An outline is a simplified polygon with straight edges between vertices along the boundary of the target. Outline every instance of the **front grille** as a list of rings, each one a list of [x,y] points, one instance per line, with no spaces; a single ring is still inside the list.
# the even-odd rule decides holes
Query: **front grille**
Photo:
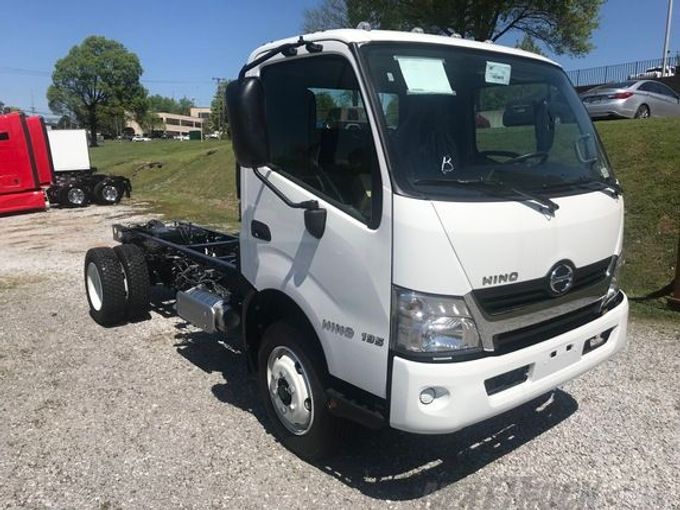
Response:
[[[482,310],[489,315],[498,315],[522,308],[526,306],[543,302],[554,298],[549,291],[549,281],[547,276],[528,281],[488,288],[474,290],[473,295]],[[612,259],[608,258],[574,270],[574,283],[569,292],[573,292],[605,280],[607,271]]]
[[[515,351],[538,343],[554,337],[584,325],[592,321],[601,316],[601,309],[599,301],[591,305],[543,322],[512,331],[498,334],[493,337],[494,351],[494,355],[500,355]]]

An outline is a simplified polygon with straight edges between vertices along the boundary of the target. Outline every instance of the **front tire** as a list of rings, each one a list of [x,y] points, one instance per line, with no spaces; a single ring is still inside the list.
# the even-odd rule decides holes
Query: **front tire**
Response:
[[[304,460],[315,460],[332,454],[337,443],[338,419],[329,412],[327,406],[327,399],[322,382],[326,372],[321,353],[313,347],[315,339],[301,329],[282,321],[273,324],[264,333],[258,355],[258,384],[274,435],[285,447]]]
[[[89,249],[85,256],[84,271],[86,292],[92,318],[100,325],[108,327],[122,323],[125,317],[126,307],[126,295],[123,269],[113,249],[105,247]]]

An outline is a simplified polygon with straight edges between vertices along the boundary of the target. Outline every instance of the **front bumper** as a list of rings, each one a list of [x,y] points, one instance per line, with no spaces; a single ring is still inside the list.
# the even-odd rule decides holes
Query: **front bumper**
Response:
[[[529,401],[580,375],[619,352],[625,347],[628,315],[628,300],[624,295],[621,303],[604,315],[587,324],[535,345],[502,356],[491,356],[472,361],[442,364],[417,362],[395,357],[393,363],[390,408],[390,425],[394,428],[416,433],[429,434],[450,433],[504,412]],[[528,367],[526,380],[507,389],[491,394],[487,393],[485,381],[523,367]],[[606,343],[583,355],[585,341],[610,330]],[[434,388],[436,396],[430,404],[421,404],[420,393],[427,388]]]

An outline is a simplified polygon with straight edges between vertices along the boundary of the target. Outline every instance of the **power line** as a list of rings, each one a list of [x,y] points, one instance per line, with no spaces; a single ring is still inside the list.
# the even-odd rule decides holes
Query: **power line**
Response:
[[[44,76],[49,77],[53,74],[49,71],[2,66],[0,66],[0,74],[8,74],[32,76]],[[143,78],[139,80],[144,83],[163,84],[209,84],[213,81],[205,80],[177,80],[149,79]]]

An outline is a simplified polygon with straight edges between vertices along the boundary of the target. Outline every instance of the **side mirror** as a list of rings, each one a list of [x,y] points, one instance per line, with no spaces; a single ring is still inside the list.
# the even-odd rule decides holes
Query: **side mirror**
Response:
[[[237,162],[243,167],[256,168],[270,163],[269,144],[267,132],[265,108],[264,103],[264,91],[260,79],[256,77],[248,77],[228,83],[226,91],[226,103],[231,132],[233,148]]]
[[[327,215],[326,209],[320,208],[313,209],[308,209],[304,211],[304,221],[306,229],[314,238],[319,239],[323,236],[325,230]]]

